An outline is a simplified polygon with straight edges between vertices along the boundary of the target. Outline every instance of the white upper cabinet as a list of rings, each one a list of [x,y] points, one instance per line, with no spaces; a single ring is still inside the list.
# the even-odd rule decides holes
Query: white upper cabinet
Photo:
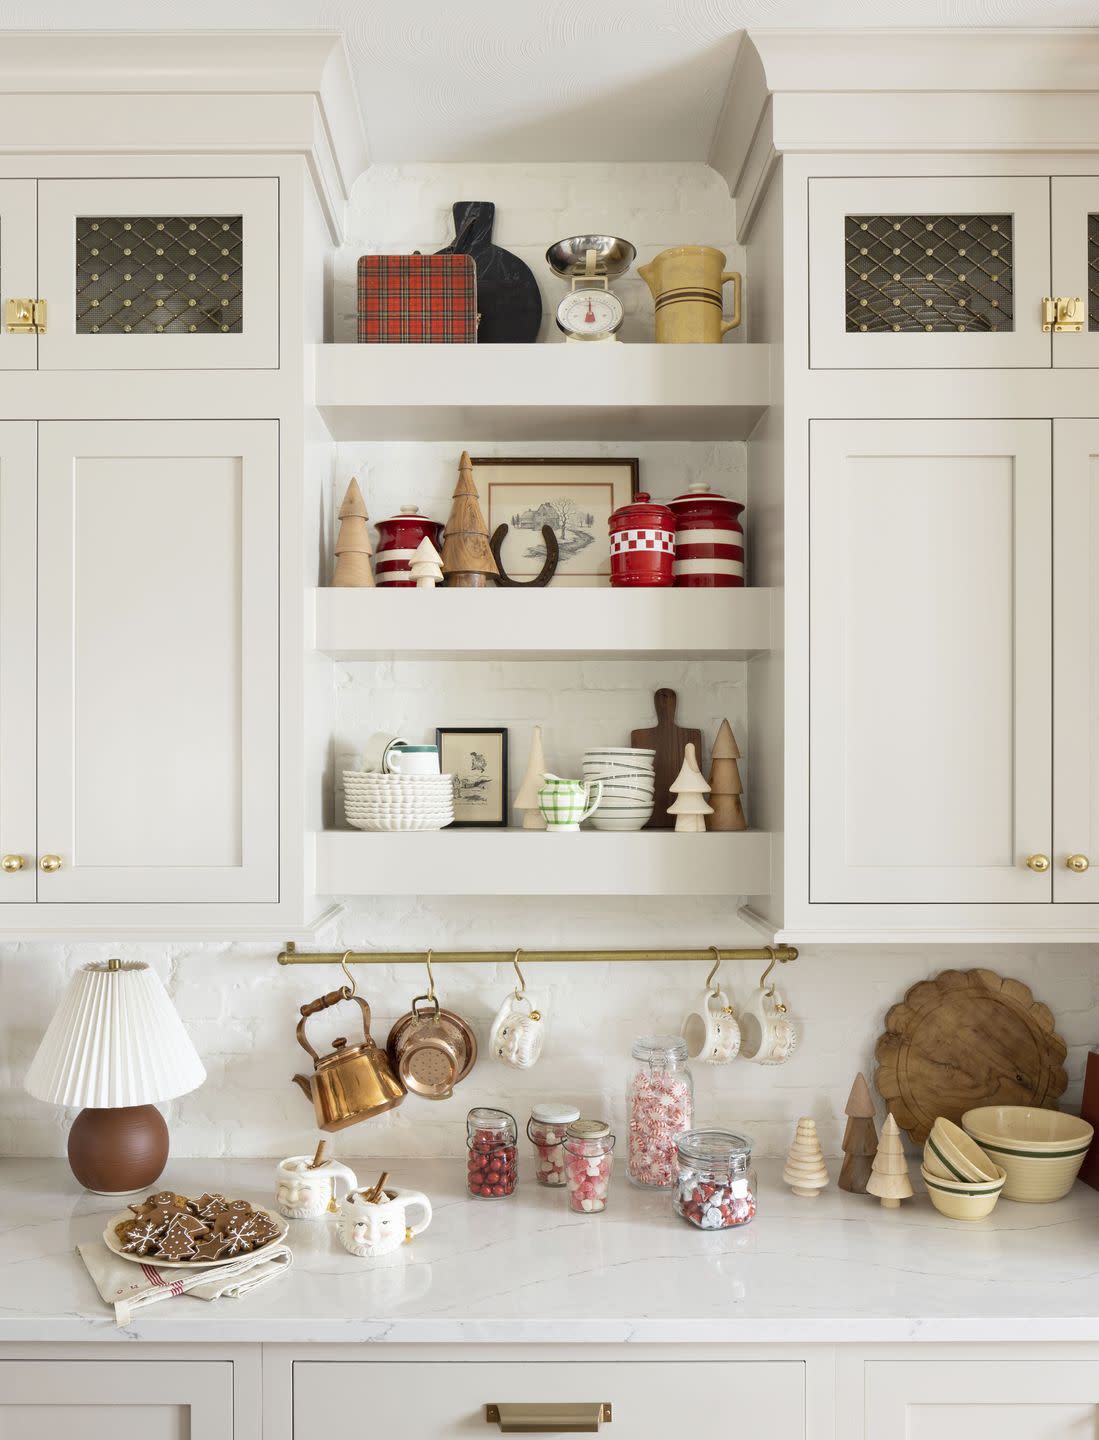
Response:
[[[185,179],[94,178],[38,181],[38,296],[47,301],[47,328],[37,341],[41,369],[169,369],[274,368],[278,366],[278,182],[275,178]]]
[[[1040,903],[1051,900],[1051,478],[1049,421],[820,421],[811,426],[810,544],[810,900],[814,905]]]
[[[810,363],[813,368],[868,368],[1049,367],[1052,336],[1043,332],[1041,303],[1050,287],[1050,182],[1047,177],[855,177],[810,180]]]
[[[36,877],[35,862],[35,597],[36,425],[32,422],[0,423],[0,857],[0,903],[34,902]]]
[[[1061,367],[1099,367],[1099,177],[1062,177],[1053,179],[1051,193],[1052,293],[1079,300],[1080,331],[1055,333],[1053,337],[1054,364]]]
[[[37,298],[37,277],[35,221],[36,205],[34,180],[0,179],[0,370],[35,368],[37,361],[37,341],[34,331],[23,332],[9,327],[16,318],[9,313],[9,301],[31,302]]]
[[[52,422],[39,427],[38,772],[39,902],[277,902],[279,795],[278,425],[269,421],[178,422]],[[21,762],[33,766],[33,748]]]

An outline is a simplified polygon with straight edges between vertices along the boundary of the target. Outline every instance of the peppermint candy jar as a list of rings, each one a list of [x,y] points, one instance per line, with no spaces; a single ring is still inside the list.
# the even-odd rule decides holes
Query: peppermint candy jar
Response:
[[[418,506],[401,506],[400,514],[377,522],[379,541],[375,554],[375,581],[377,585],[388,585],[403,588],[415,588],[416,582],[412,579],[410,571],[412,556],[423,538],[428,538],[437,551],[441,552],[443,524],[430,519],[419,512]]]
[[[659,1035],[639,1038],[632,1046],[634,1065],[627,1088],[628,1174],[631,1183],[643,1188],[670,1189],[676,1184],[678,1171],[676,1142],[679,1135],[690,1128],[693,1122],[693,1083],[689,1068],[687,1042],[678,1036]]]
[[[647,492],[639,492],[632,502],[614,511],[609,520],[611,563],[610,584],[615,587],[656,586],[671,586],[674,581],[673,567],[675,518],[668,506],[651,501]]]
[[[703,481],[690,484],[687,492],[668,502],[675,521],[674,585],[678,588],[741,587],[745,585],[744,554],[744,534],[739,520],[745,506],[709,489]]]

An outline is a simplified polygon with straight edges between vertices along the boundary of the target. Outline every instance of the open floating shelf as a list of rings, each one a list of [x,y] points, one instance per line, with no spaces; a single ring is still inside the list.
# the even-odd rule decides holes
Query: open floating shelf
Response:
[[[458,444],[497,440],[674,440],[695,441],[747,439],[771,400],[771,346],[730,342],[724,345],[590,344],[474,345],[328,344],[314,346],[315,402],[334,440],[451,440]]]
[[[342,660],[390,659],[579,658],[743,660],[772,648],[779,628],[778,591],[762,588],[690,589],[635,589],[550,587],[542,589],[431,590],[380,588],[365,589],[326,588],[307,591],[307,635],[312,628],[314,649]]]
[[[328,895],[499,895],[730,896],[769,893],[771,883],[771,835],[766,831],[727,834],[677,834],[671,831],[561,834],[520,830],[457,830],[389,834],[330,830],[315,835],[316,891]]]

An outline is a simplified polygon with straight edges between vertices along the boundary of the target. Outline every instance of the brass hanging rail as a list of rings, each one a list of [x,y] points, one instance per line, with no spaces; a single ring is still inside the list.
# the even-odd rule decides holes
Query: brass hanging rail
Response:
[[[523,948],[520,952],[525,963],[621,962],[632,963],[663,962],[701,963],[720,957],[720,961],[776,961],[784,965],[798,958],[798,948],[784,945],[761,947],[682,949],[596,950],[540,950]],[[279,965],[369,964],[388,965],[407,963],[423,964],[426,951],[326,952],[299,952],[294,942],[288,941],[278,956]],[[433,963],[510,964],[516,952],[509,949],[488,951],[431,951]]]

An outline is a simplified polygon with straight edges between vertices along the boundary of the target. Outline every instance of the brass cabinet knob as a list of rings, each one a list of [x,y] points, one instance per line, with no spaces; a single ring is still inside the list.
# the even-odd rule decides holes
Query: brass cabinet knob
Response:
[[[25,861],[23,856],[18,854],[5,854],[0,860],[0,868],[5,873],[16,873],[20,871],[24,868]]]
[[[47,873],[54,873],[58,871],[62,868],[62,860],[60,856],[53,854],[44,854],[39,861],[39,867],[42,872]]]
[[[1051,862],[1048,856],[1039,853],[1028,856],[1026,860],[1026,866],[1036,873],[1043,873],[1049,870]]]
[[[1088,857],[1082,854],[1074,854],[1067,857],[1065,864],[1067,868],[1077,873],[1085,873],[1089,868],[1089,861]]]

